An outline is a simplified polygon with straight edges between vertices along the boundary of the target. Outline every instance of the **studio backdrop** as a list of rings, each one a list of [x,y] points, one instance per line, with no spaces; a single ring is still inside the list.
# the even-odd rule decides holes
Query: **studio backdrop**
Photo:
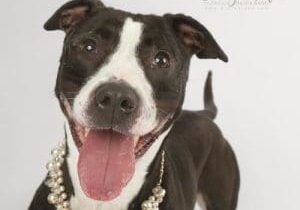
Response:
[[[218,108],[217,123],[233,148],[238,159],[241,175],[241,187],[237,210],[299,210],[300,168],[300,136],[299,131],[300,113],[299,109],[300,69],[300,41],[299,14],[300,2],[295,0],[159,0],[104,0],[105,4],[135,13],[157,14],[172,13],[182,13],[194,17],[209,29],[228,56],[230,62],[224,63],[218,60],[206,60],[192,59],[184,106],[185,109],[195,110],[203,108],[203,91],[205,78],[210,69],[213,73],[213,85],[215,101]],[[0,157],[0,209],[18,210],[27,208],[37,187],[45,177],[46,171],[45,165],[50,156],[50,150],[64,138],[63,119],[54,91],[55,80],[58,68],[64,35],[61,31],[47,32],[43,29],[43,24],[65,0],[35,0],[17,1],[13,0],[1,2],[0,23],[1,27],[0,38],[0,62],[1,66],[0,87],[0,132],[1,136]]]

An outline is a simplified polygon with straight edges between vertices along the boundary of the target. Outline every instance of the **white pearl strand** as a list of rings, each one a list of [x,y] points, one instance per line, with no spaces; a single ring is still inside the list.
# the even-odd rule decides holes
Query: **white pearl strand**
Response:
[[[49,187],[51,192],[48,196],[48,202],[56,207],[56,210],[70,210],[70,203],[67,199],[68,197],[65,191],[65,187],[63,184],[63,172],[61,168],[65,158],[66,152],[66,147],[65,143],[61,143],[51,151],[52,159],[51,161],[47,163],[46,167],[48,171],[48,176],[45,184]],[[161,186],[164,172],[165,154],[163,150],[162,155],[160,172],[159,181],[154,189],[152,189],[152,195],[146,200],[141,204],[141,210],[159,210],[159,204],[163,202],[163,198],[164,198],[166,194],[166,190]]]
[[[65,158],[66,152],[66,148],[65,143],[60,143],[58,146],[51,151],[52,159],[51,161],[47,163],[46,167],[48,171],[48,178],[45,183],[50,189],[51,193],[48,196],[48,202],[56,207],[56,210],[70,210],[70,204],[68,200],[67,199],[68,196],[65,192],[65,187],[63,184],[63,172],[61,169],[63,163]]]
[[[166,190],[161,186],[164,172],[165,156],[165,151],[163,151],[162,154],[161,164],[160,171],[159,181],[156,186],[156,187],[152,189],[152,193],[153,193],[148,199],[143,202],[141,206],[142,210],[159,210],[159,204],[163,202],[163,198],[164,198],[166,194]]]

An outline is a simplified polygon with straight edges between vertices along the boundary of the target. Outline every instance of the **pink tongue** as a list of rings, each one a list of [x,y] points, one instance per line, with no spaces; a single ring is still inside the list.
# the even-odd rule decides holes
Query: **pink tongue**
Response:
[[[81,148],[78,163],[78,173],[81,186],[86,195],[91,198],[97,200],[106,201],[114,199],[120,194],[122,190],[132,177],[134,173],[134,163],[135,159],[134,150],[134,143],[133,139],[111,131],[91,130]]]

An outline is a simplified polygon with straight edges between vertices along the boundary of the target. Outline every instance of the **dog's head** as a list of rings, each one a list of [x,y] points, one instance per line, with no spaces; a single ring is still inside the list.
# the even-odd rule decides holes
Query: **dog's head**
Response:
[[[62,6],[48,21],[45,25],[45,30],[63,30],[66,34],[56,85],[56,94],[59,99],[61,107],[69,122],[74,140],[80,152],[78,167],[79,176],[82,188],[89,197],[99,200],[110,200],[118,195],[131,178],[134,172],[135,160],[146,151],[156,137],[170,126],[180,112],[184,97],[190,59],[194,54],[199,58],[218,58],[226,62],[228,58],[205,27],[191,17],[169,14],[161,16],[134,14],[106,7],[99,0],[73,0]]]

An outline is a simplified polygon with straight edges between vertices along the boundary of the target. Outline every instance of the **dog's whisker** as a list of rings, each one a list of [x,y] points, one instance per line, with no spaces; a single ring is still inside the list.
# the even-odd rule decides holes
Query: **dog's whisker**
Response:
[[[64,92],[64,94],[73,93],[77,93],[77,91],[67,91],[69,92]]]
[[[70,98],[66,97],[66,99],[71,100],[75,100],[75,98]]]
[[[75,91],[74,93],[66,93],[63,95],[67,96],[71,96],[69,95],[74,96],[76,95]]]
[[[169,113],[166,112],[166,111],[159,108],[157,108],[158,111],[164,114],[168,115]]]

